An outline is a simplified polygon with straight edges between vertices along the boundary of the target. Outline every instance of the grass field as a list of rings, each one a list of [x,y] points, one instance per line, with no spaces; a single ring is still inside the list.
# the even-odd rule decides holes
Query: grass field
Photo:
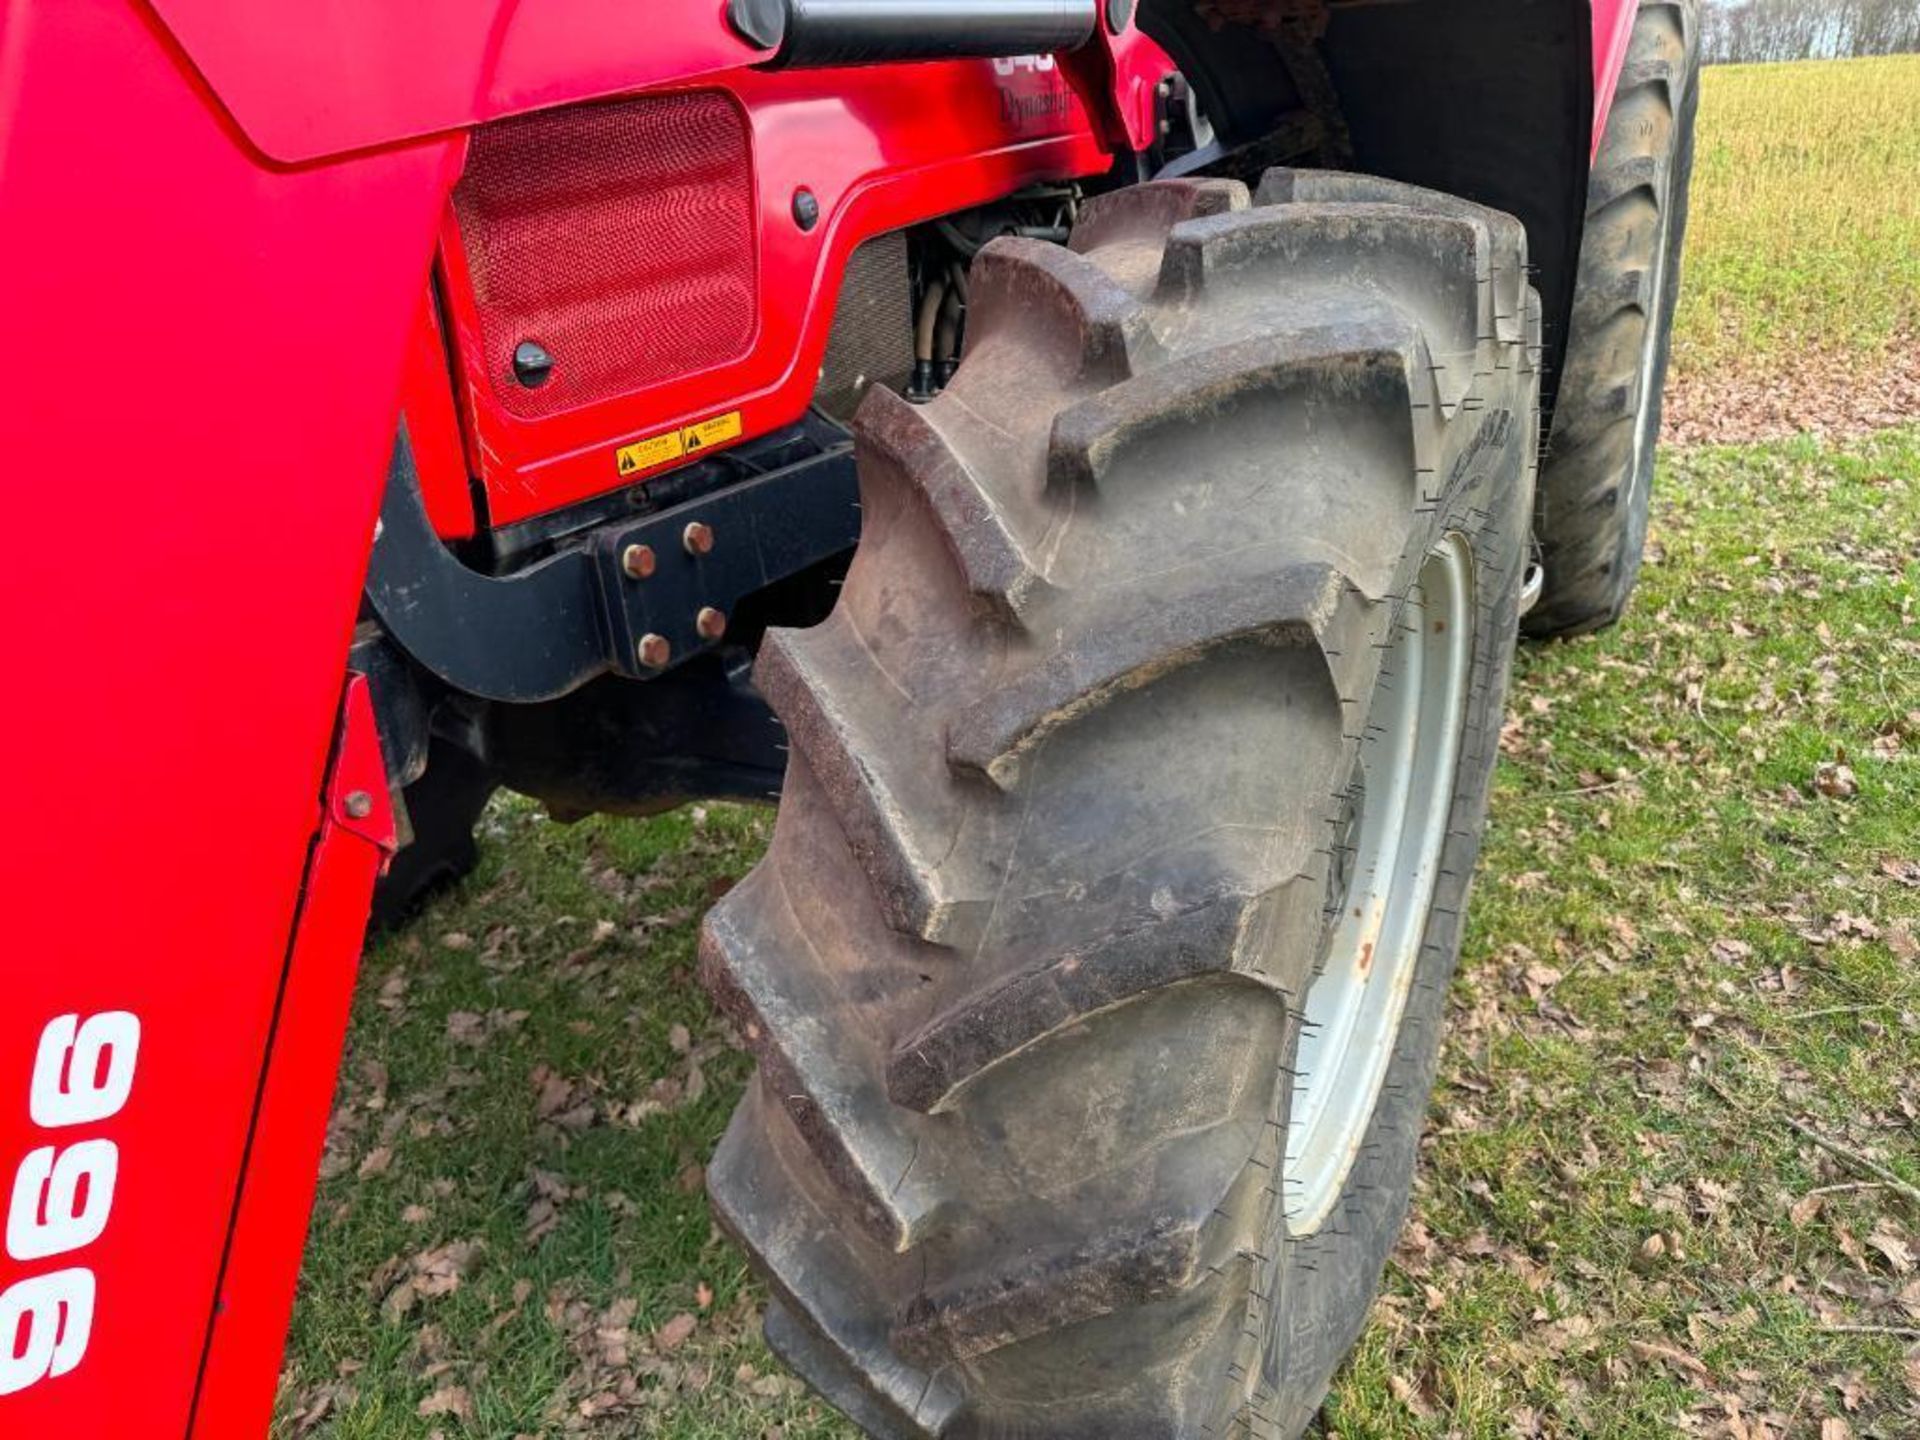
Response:
[[[1675,369],[1682,375],[1734,362],[1766,370],[1804,363],[1808,349],[1846,354],[1877,353],[1900,337],[1920,344],[1920,111],[1920,54],[1895,57],[1710,68],[1703,73],[1685,289],[1676,323]]]
[[[1415,1205],[1371,1327],[1327,1404],[1325,1429],[1346,1437],[1913,1437],[1920,1432],[1920,585],[1920,425],[1828,448],[1809,440],[1664,453],[1649,561],[1634,612],[1608,635],[1521,653],[1492,818]],[[723,805],[564,828],[514,801],[488,815],[479,874],[367,957],[285,1375],[277,1434],[355,1440],[661,1436],[673,1440],[844,1440],[854,1434],[783,1374],[756,1339],[761,1293],[709,1221],[699,1171],[749,1070],[691,978],[698,915],[765,843],[770,814]],[[1821,65],[1708,76],[1684,353],[1763,357],[1798,334],[1829,345],[1876,345],[1914,305],[1919,118],[1920,63],[1903,60],[1836,84]]]
[[[1826,1416],[1887,1436],[1920,1433],[1920,1374],[1898,1335],[1837,1332],[1836,1325],[1920,1327],[1919,1213],[1864,1168],[1874,1160],[1920,1186],[1920,826],[1920,563],[1920,430],[1831,451],[1803,443],[1683,454],[1670,464],[1641,604],[1607,637],[1525,652],[1415,1217],[1371,1329],[1327,1412],[1344,1435],[1550,1435],[1668,1436],[1680,1422],[1775,1416],[1787,1434],[1813,1434]],[[751,1440],[852,1434],[794,1391],[752,1338],[757,1292],[708,1223],[698,1173],[747,1071],[690,980],[696,918],[714,889],[749,866],[767,832],[764,812],[715,806],[642,822],[557,826],[517,803],[490,817],[483,871],[406,933],[370,953],[293,1344],[283,1430],[346,1437],[593,1434]],[[1844,796],[1820,793],[1821,765],[1844,760],[1852,777]],[[1840,1161],[1792,1126],[1798,1121],[1863,1159]]]

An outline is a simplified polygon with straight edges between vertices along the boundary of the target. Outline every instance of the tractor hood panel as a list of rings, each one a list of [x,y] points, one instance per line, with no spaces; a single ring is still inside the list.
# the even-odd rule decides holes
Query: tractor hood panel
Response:
[[[689,0],[569,0],[521,5],[512,0],[415,0],[396,6],[381,0],[335,0],[309,5],[232,5],[229,0],[153,0],[153,10],[250,143],[274,161],[292,165],[467,127],[499,117],[705,75],[767,57],[726,28],[718,4]]]

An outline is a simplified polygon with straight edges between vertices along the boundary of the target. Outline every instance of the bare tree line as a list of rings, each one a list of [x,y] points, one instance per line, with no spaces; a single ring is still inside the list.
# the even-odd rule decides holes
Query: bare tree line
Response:
[[[1773,61],[1884,54],[1920,51],[1920,0],[1709,0],[1704,16],[1703,53],[1706,63]]]

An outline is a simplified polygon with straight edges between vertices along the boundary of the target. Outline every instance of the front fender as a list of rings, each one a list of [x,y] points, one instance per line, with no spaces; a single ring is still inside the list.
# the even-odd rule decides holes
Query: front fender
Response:
[[[14,356],[0,422],[9,546],[3,575],[10,681],[0,715],[7,818],[0,840],[9,932],[0,960],[0,1206],[37,1208],[28,1157],[100,1140],[112,1146],[112,1182],[69,1202],[87,1214],[49,1240],[0,1252],[0,1309],[19,1319],[51,1273],[86,1270],[94,1304],[84,1338],[73,1300],[58,1354],[6,1352],[0,1434],[178,1438],[186,1432],[309,858],[318,842],[349,644],[393,433],[404,335],[418,305],[457,148],[447,140],[413,143],[293,171],[261,162],[145,11],[122,0],[15,0],[0,32],[0,256]],[[138,1072],[119,1110],[51,1127],[27,1103],[49,1025],[106,1013],[137,1019]],[[335,934],[336,961],[350,965],[358,937],[353,924]],[[76,1163],[104,1180],[107,1150],[95,1145]]]
[[[523,111],[615,94],[667,80],[689,80],[766,57],[723,25],[719,0],[409,0],[333,0],[327,4],[234,3],[230,0],[151,0],[153,9],[250,143],[277,162],[292,164],[446,132]]]

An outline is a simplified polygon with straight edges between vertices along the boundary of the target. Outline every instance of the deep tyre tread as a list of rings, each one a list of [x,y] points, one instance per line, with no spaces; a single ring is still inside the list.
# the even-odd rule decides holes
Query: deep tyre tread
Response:
[[[1546,455],[1540,469],[1536,523],[1545,580],[1540,602],[1524,621],[1528,634],[1541,637],[1584,633],[1618,621],[1636,584],[1645,542],[1673,314],[1678,291],[1693,154],[1700,28],[1698,0],[1641,0],[1626,61],[1589,181],[1587,211],[1565,357]]]
[[[768,857],[708,917],[702,970],[762,1067],[709,1172],[717,1213],[773,1284],[769,1340],[837,1406],[882,1440],[1133,1440],[1299,1433],[1362,1321],[1404,1208],[1499,728],[1525,552],[1537,424],[1539,323],[1518,222],[1453,199],[1362,177],[1272,173],[1255,203],[1233,182],[1145,184],[1091,204],[1069,247],[996,241],[976,261],[968,358],[943,396],[921,408],[876,391],[858,415],[864,537],[833,617],[810,632],[771,631],[758,677],[794,740],[787,790]],[[1472,679],[1439,879],[1382,1096],[1335,1210],[1312,1232],[1287,1228],[1282,1145],[1304,1005],[1340,899],[1333,879],[1373,696],[1388,687],[1409,593],[1441,536],[1465,537],[1473,565]]]

